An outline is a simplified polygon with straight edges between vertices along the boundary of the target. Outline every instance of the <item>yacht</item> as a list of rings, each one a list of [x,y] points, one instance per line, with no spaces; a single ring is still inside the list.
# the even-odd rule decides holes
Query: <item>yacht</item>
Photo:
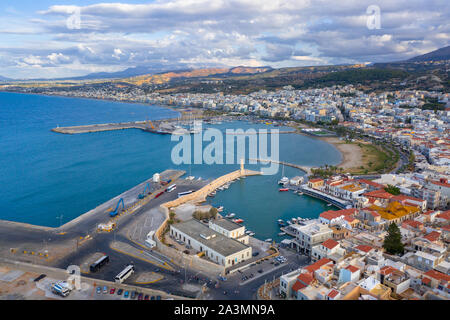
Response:
[[[217,209],[218,212],[222,212],[224,208],[223,206],[219,206]]]
[[[235,217],[235,213],[231,213],[225,216],[227,218],[231,218]]]
[[[273,239],[269,238],[265,240],[264,241],[269,243],[273,241],[271,240]]]

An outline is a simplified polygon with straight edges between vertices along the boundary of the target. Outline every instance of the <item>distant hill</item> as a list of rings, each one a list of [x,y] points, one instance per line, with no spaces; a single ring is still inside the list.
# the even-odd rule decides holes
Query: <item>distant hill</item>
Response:
[[[106,79],[111,79],[126,78],[138,76],[148,74],[153,74],[163,72],[170,70],[178,70],[182,67],[170,66],[151,66],[153,67],[145,66],[138,66],[136,67],[128,68],[122,71],[114,72],[101,72],[88,74],[84,76],[55,79],[53,80],[83,80]]]
[[[238,66],[240,67],[226,68],[214,68],[192,69],[173,71],[165,72],[154,74],[147,74],[129,78],[127,79],[121,79],[121,81],[135,85],[152,84],[160,84],[167,83],[175,79],[203,78],[212,76],[229,77],[243,75],[252,75],[273,70],[271,67],[250,67]]]
[[[407,60],[407,62],[420,62],[431,61],[446,60],[450,60],[450,46],[446,46],[446,47],[441,48],[423,55],[417,56]]]
[[[12,79],[1,76],[0,77],[0,81],[11,81]]]

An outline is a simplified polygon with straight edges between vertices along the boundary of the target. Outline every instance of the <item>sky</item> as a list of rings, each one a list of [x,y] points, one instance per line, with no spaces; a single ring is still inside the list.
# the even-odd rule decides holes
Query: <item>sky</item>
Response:
[[[105,2],[90,0],[0,0],[0,76],[17,79],[73,77],[98,72],[111,72],[120,71],[130,67],[145,66],[169,70],[184,68],[251,66],[287,67],[398,61],[429,52],[448,45],[450,36],[450,0],[368,0],[190,0],[122,0],[118,2]]]

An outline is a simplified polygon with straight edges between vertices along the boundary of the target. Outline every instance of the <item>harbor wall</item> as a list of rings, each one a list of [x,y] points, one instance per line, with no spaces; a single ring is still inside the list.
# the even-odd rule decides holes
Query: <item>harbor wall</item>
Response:
[[[176,207],[187,202],[192,201],[204,201],[209,193],[214,191],[225,184],[243,176],[257,175],[261,175],[261,172],[244,169],[243,171],[239,170],[234,171],[218,178],[214,180],[202,188],[197,191],[174,200],[160,205],[169,208]]]

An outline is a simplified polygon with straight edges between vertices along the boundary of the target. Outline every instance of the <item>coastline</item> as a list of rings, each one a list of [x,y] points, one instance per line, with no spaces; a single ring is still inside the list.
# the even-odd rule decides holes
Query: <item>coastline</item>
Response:
[[[324,141],[334,146],[342,155],[342,160],[337,166],[342,168],[347,169],[357,168],[365,165],[363,158],[363,153],[360,147],[354,144],[346,143],[341,140],[337,137],[321,137],[323,138],[318,137],[317,139]]]

